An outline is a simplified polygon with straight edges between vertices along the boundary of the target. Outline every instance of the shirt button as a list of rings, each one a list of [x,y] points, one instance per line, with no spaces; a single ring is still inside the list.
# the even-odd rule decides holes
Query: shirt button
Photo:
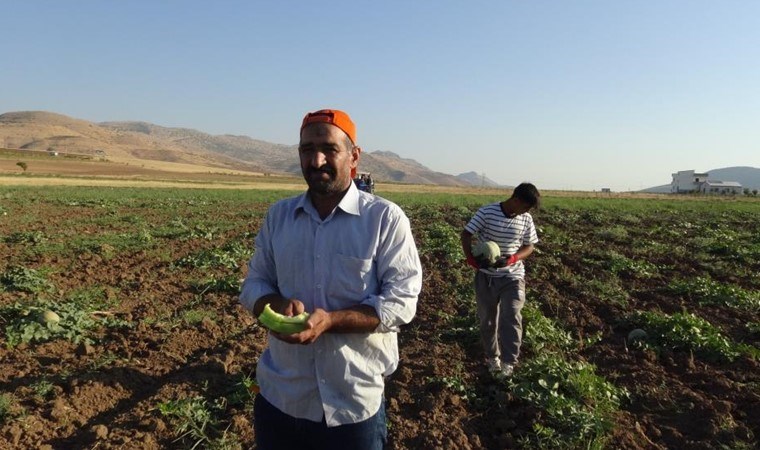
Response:
[[[322,285],[320,284],[318,284],[316,285],[317,289],[321,289],[322,287]]]

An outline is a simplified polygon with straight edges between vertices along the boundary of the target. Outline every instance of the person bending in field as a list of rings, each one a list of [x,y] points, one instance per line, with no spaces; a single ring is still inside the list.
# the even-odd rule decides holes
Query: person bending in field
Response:
[[[522,339],[522,320],[521,311],[525,301],[525,269],[524,260],[532,253],[538,238],[530,210],[538,206],[540,201],[540,194],[534,184],[522,183],[515,188],[511,197],[504,201],[482,206],[467,224],[461,234],[461,243],[468,264],[476,270],[474,282],[481,337],[488,368],[497,378],[511,377],[518,360]],[[481,241],[492,241],[498,244],[502,256],[491,266],[473,257],[472,248],[474,234]]]
[[[257,448],[261,450],[290,449],[344,449],[373,450],[385,448],[387,430],[383,395],[384,379],[398,367],[397,331],[414,318],[422,280],[421,264],[408,219],[401,208],[387,200],[358,190],[353,180],[360,157],[354,124],[346,113],[338,110],[321,110],[306,115],[301,125],[298,151],[302,172],[309,189],[301,195],[280,201],[271,206],[255,240],[255,251],[241,290],[240,302],[258,318],[267,304],[276,313],[292,317],[306,311],[310,314],[304,331],[288,334],[270,331],[267,347],[259,359],[256,372],[260,392],[254,399],[254,429]]]

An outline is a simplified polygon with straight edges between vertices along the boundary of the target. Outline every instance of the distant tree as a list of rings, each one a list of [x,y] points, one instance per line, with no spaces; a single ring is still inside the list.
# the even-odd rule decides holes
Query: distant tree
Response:
[[[756,195],[757,197],[758,191],[757,189],[753,189],[752,192],[752,193],[755,197]]]
[[[750,189],[748,188],[744,188],[743,192],[746,196],[750,195]]]
[[[20,167],[25,173],[28,167],[28,166],[26,162],[20,161],[22,162],[17,162],[16,165]]]

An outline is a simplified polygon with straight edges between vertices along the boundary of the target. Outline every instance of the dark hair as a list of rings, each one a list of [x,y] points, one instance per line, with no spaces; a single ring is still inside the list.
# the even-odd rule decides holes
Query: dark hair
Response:
[[[538,207],[540,203],[540,194],[538,190],[534,185],[530,183],[525,182],[518,185],[514,190],[511,196],[520,200],[528,205],[532,208]]]

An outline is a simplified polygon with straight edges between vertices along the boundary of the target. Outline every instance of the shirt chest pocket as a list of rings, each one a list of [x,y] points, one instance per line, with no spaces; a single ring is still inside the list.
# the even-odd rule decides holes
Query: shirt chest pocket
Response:
[[[327,298],[327,302],[332,309],[340,309],[359,304],[366,297],[372,293],[373,285],[373,270],[372,260],[353,257],[337,254],[332,259],[328,279]]]

